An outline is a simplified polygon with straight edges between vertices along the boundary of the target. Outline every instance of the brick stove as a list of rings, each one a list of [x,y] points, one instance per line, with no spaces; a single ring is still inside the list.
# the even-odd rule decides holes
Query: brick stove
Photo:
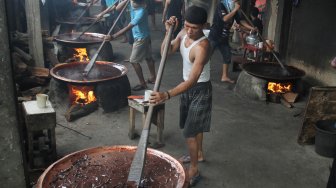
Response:
[[[113,59],[113,52],[111,44],[112,43],[106,42],[99,54],[93,69],[87,78],[82,76],[83,71],[90,59],[96,52],[100,45],[99,40],[105,35],[94,33],[85,33],[84,38],[90,37],[91,40],[87,40],[75,42],[68,41],[67,38],[73,38],[74,36],[67,34],[57,36],[60,38],[56,41],[63,46],[60,52],[59,60],[66,63],[51,69],[51,75],[56,79],[52,79],[50,87],[51,95],[51,100],[55,103],[64,103],[64,98],[68,99],[67,101],[69,108],[66,113],[66,118],[68,121],[72,121],[93,112],[100,106],[106,112],[114,111],[126,105],[127,105],[127,98],[131,93],[130,84],[126,74],[127,70],[125,66],[110,62],[108,61]],[[98,61],[103,59],[106,61]],[[89,99],[94,97],[94,100]]]
[[[291,77],[281,76],[277,77],[277,75],[273,76],[269,75],[263,76],[265,75],[255,74],[252,69],[252,73],[251,74],[250,69],[245,70],[244,67],[240,74],[235,87],[234,90],[237,95],[254,100],[258,100],[268,102],[281,103],[287,107],[291,108],[293,104],[298,97],[302,89],[301,77],[305,74],[298,69],[297,71],[297,75]],[[258,69],[258,65],[263,63],[249,63],[249,66],[256,66],[252,68],[254,69]],[[276,65],[269,63],[265,66],[276,66]],[[280,67],[277,74],[281,71]],[[293,68],[292,72],[297,69]]]

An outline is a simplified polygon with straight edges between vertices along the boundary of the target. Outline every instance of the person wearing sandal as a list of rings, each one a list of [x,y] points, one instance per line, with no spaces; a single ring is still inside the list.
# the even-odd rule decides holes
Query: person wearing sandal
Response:
[[[181,94],[180,103],[180,128],[183,129],[183,135],[185,138],[190,157],[186,159],[190,164],[188,171],[189,183],[190,187],[196,185],[201,179],[198,163],[204,160],[202,144],[203,140],[203,133],[210,131],[211,114],[212,104],[212,86],[210,80],[210,63],[209,61],[211,50],[210,44],[208,40],[204,35],[203,30],[205,28],[207,20],[207,12],[202,8],[195,6],[191,6],[186,10],[185,17],[184,28],[171,43],[169,54],[180,49],[183,61],[183,80],[185,80],[175,87],[165,92],[152,92],[149,102],[153,104],[161,103],[177,95]],[[166,30],[168,30],[176,22],[175,29],[178,27],[178,19],[174,16],[165,22]],[[166,35],[161,47],[161,52],[162,52],[168,36]]]
[[[131,5],[130,9],[131,19],[130,23],[125,27],[116,33],[110,36],[110,41],[124,34],[128,31],[132,29],[132,33],[134,38],[134,41],[130,58],[130,62],[134,69],[139,80],[140,84],[132,88],[133,91],[138,91],[142,90],[147,89],[147,84],[145,80],[143,74],[142,68],[140,64],[145,58],[150,74],[150,78],[146,81],[152,84],[156,78],[154,61],[152,57],[150,31],[148,23],[148,12],[147,12],[145,0],[131,0]],[[119,4],[116,10],[121,10],[125,5],[127,1],[125,0]]]
[[[229,65],[231,62],[231,49],[229,43],[229,38],[230,30],[234,22],[235,21],[245,27],[251,30],[254,30],[254,28],[248,24],[245,20],[241,20],[238,12],[240,8],[240,4],[239,4],[238,0],[221,0],[218,4],[214,14],[213,23],[210,29],[209,38],[212,49],[212,55],[217,48],[219,50],[223,58],[223,70],[221,78],[221,82],[234,83],[236,82],[228,77],[228,73]]]

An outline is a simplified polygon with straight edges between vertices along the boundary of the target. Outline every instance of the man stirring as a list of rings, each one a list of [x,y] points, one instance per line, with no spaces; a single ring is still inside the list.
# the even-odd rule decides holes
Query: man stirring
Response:
[[[190,162],[188,173],[190,180],[190,185],[194,186],[201,178],[200,172],[198,167],[198,163],[205,160],[203,153],[202,143],[203,141],[203,132],[209,132],[210,128],[212,103],[212,86],[210,80],[210,66],[209,59],[211,51],[210,48],[210,43],[204,35],[203,30],[205,28],[207,20],[207,14],[204,9],[196,6],[191,6],[186,10],[185,17],[184,28],[171,43],[170,49],[169,53],[176,52],[179,48],[183,59],[183,81],[175,87],[165,92],[153,92],[150,98],[150,103],[155,104],[163,102],[177,95],[181,94],[180,103],[180,128],[183,129],[183,134],[186,139],[187,147],[189,151],[189,155],[182,158],[182,162]],[[176,17],[172,17],[165,22],[166,30],[175,23],[178,22]],[[167,32],[161,47],[161,54],[162,52],[167,39]]]

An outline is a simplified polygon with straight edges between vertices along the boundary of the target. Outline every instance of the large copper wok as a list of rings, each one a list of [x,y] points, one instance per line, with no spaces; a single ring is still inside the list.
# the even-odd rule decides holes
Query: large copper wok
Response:
[[[117,186],[113,186],[114,182],[122,181],[126,183],[127,175],[131,161],[136,149],[136,146],[107,146],[103,147],[99,147],[82,150],[70,154],[57,161],[53,164],[49,166],[39,178],[36,187],[39,188],[46,188],[53,187],[63,181],[64,187],[86,187],[85,182],[93,182],[90,180],[95,180],[97,184],[96,187],[125,187],[121,185]],[[154,184],[150,187],[161,187],[182,188],[186,178],[183,166],[174,158],[160,151],[148,148],[147,154],[149,158],[155,159],[152,164],[148,163],[148,168],[144,169],[144,174],[145,181],[148,177]],[[76,177],[78,178],[73,178],[73,173],[77,168]],[[105,186],[99,186],[100,182],[101,181],[105,182]],[[110,170],[105,172],[104,172],[106,168]]]
[[[246,71],[248,73],[252,75],[257,77],[262,78],[269,80],[279,80],[277,81],[292,80],[299,79],[305,75],[305,72],[292,66],[284,65],[288,71],[289,73],[288,75],[285,73],[280,65],[276,63],[246,63],[241,65],[242,69]]]
[[[97,33],[87,33],[89,32],[84,33],[79,39],[78,36],[82,33],[80,32],[75,32],[73,33],[67,33],[58,35],[54,37],[54,40],[58,42],[59,44],[70,47],[85,47],[88,45],[98,44],[102,43],[106,35]]]
[[[67,63],[61,64],[55,67],[50,70],[50,74],[56,79],[69,83],[76,84],[93,84],[106,81],[112,80],[120,77],[126,74],[128,70],[124,65],[119,64],[111,62],[103,61],[96,61],[94,66],[90,72],[87,76],[83,76],[83,72],[87,64],[88,63],[79,62]]]

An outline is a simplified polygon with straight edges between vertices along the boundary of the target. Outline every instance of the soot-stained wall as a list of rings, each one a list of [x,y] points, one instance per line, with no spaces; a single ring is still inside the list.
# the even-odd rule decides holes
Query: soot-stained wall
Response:
[[[21,150],[20,143],[18,128],[18,123],[15,102],[14,88],[14,84],[12,76],[8,37],[7,23],[5,13],[6,13],[5,4],[5,0],[0,0],[0,67],[0,120],[0,160],[0,187],[13,188],[22,188],[26,186],[25,180],[23,164],[23,159]]]
[[[324,0],[320,1],[312,0],[303,0],[298,7],[293,8],[292,12],[290,33],[287,52],[287,64],[289,64],[304,70],[306,73],[306,79],[315,86],[317,84],[322,85],[336,85],[336,70],[331,68],[330,63],[332,59],[336,56],[336,0]]]

